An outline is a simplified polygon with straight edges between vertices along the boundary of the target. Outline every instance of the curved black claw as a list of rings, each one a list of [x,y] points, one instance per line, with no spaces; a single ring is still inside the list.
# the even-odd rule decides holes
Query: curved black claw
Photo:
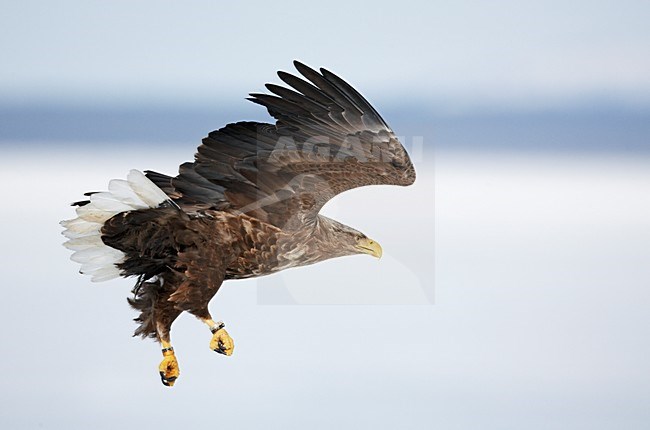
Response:
[[[225,355],[227,355],[226,354],[225,346],[222,341],[219,341],[218,343],[218,347],[212,350],[220,354]]]
[[[167,378],[165,377],[165,373],[161,371],[160,373],[161,381],[165,386],[173,386],[174,381],[178,378],[175,376]]]

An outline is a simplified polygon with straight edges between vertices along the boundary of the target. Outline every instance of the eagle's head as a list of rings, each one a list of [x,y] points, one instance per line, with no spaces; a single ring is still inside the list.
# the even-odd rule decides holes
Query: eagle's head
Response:
[[[381,258],[383,252],[381,247],[379,243],[373,240],[362,234],[359,236],[355,237],[355,242],[354,249],[359,253],[363,253],[371,255],[377,258]]]
[[[320,220],[319,225],[322,235],[322,239],[321,244],[328,248],[332,252],[338,256],[360,254],[367,254],[381,259],[382,253],[382,249],[379,243],[369,238],[363,233],[353,228],[323,216],[319,216]]]

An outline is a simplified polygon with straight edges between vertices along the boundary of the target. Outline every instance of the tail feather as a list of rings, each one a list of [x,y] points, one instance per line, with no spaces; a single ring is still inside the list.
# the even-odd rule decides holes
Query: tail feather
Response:
[[[127,180],[131,188],[145,204],[152,208],[158,207],[161,204],[170,199],[167,195],[149,179],[142,173],[136,170],[131,170],[127,177]]]
[[[133,189],[128,181],[119,179],[114,179],[109,182],[109,187],[108,187],[110,194],[111,194],[120,201],[133,207],[138,207],[143,209],[148,207],[136,193]]]
[[[142,173],[136,170],[130,170],[126,180],[113,179],[109,183],[109,192],[89,193],[90,200],[76,203],[77,218],[60,222],[65,229],[62,233],[68,240],[64,243],[65,247],[74,251],[71,257],[72,260],[81,264],[81,273],[91,275],[94,282],[98,282],[116,278],[121,274],[117,265],[123,262],[125,255],[120,251],[104,244],[101,238],[101,229],[107,220],[120,213],[157,207],[171,200],[165,193]]]

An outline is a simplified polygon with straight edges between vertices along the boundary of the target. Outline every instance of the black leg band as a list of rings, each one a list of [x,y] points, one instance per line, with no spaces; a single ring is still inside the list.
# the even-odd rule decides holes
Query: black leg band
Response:
[[[225,324],[221,321],[217,323],[214,326],[210,327],[210,331],[214,334],[215,333],[219,330],[225,327]]]

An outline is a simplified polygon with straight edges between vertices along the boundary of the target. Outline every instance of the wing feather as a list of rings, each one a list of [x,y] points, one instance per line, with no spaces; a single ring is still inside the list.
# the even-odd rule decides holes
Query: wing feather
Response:
[[[194,162],[181,165],[178,176],[171,178],[152,172],[146,174],[188,212],[208,207],[240,211],[285,229],[297,228],[307,222],[313,222],[321,207],[338,193],[361,186],[377,184],[410,185],[415,179],[415,171],[405,149],[380,115],[360,93],[338,76],[325,69],[315,70],[295,60],[294,66],[305,79],[280,71],[278,76],[289,88],[273,84],[265,85],[272,94],[251,93],[249,100],[266,107],[277,123],[238,122],[209,133],[197,150]]]

